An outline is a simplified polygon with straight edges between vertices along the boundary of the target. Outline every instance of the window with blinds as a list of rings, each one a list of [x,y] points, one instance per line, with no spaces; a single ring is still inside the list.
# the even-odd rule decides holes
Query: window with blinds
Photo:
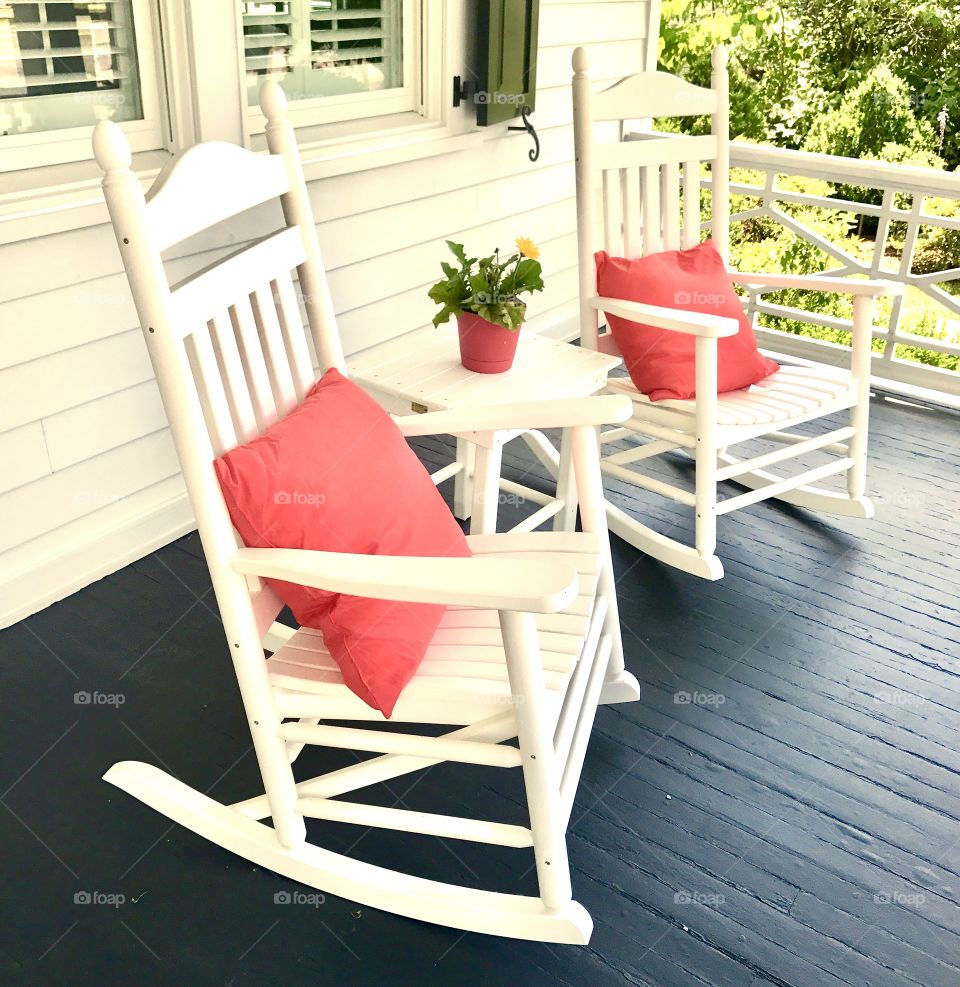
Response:
[[[0,0],[0,136],[86,126],[105,116],[120,120],[142,119],[142,115],[131,0],[104,0],[86,3],[30,2],[23,0]]]
[[[394,95],[411,90],[405,36],[411,17],[412,0],[285,0],[281,2],[241,1],[244,51],[249,101],[256,104],[258,87],[267,78],[277,78],[292,101],[368,94]],[[382,107],[374,112],[392,112]]]

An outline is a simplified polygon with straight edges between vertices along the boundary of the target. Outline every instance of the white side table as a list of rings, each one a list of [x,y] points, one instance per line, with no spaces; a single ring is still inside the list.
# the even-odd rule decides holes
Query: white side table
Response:
[[[350,375],[393,413],[430,412],[467,405],[582,397],[594,394],[604,388],[609,371],[620,364],[622,359],[521,331],[514,367],[502,374],[478,374],[461,366],[456,329],[428,327],[356,353],[346,361]],[[471,520],[471,534],[495,532],[501,490],[543,505],[511,530],[532,530],[552,517],[555,530],[573,530],[576,518],[575,485],[568,453],[562,443],[559,453],[542,433],[527,431],[478,432],[470,442],[457,438],[457,460],[433,474],[436,484],[455,476],[454,512],[459,518]],[[557,481],[557,496],[551,496],[500,477],[503,444],[518,436],[523,438]]]

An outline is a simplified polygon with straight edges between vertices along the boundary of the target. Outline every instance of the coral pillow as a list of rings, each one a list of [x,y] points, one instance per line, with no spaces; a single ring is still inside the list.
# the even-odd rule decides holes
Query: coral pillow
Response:
[[[277,547],[372,555],[470,557],[463,533],[428,475],[386,412],[357,386],[333,369],[326,372],[299,407],[256,439],[219,457],[214,465],[233,524],[249,548]],[[375,600],[333,593],[278,580],[268,580],[302,626],[319,629],[348,686],[360,698],[389,717],[399,695],[419,665],[442,617],[444,606]]]
[[[777,369],[778,365],[760,354],[752,328],[720,256],[710,240],[688,250],[663,252],[632,260],[610,257],[603,251],[596,253],[598,291],[600,296],[738,319],[741,326],[737,335],[718,339],[718,393],[737,390],[762,380]],[[634,385],[653,401],[695,397],[695,337],[608,315],[608,321]]]

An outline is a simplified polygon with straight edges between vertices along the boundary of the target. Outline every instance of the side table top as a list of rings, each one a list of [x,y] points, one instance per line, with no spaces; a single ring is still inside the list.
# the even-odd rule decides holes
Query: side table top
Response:
[[[520,330],[516,358],[511,370],[498,374],[480,374],[461,366],[456,329],[427,327],[364,350],[346,359],[348,371],[357,382],[410,404],[414,411],[434,411],[458,405],[540,400],[590,395],[604,386],[608,372],[621,363],[621,358],[589,350]]]

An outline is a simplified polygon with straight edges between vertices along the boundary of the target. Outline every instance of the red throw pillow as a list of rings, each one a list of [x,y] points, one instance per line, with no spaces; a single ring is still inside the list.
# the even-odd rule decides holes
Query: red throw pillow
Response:
[[[302,404],[256,439],[219,457],[214,465],[233,524],[249,548],[275,547],[387,556],[467,557],[471,554],[461,530],[429,476],[383,408],[333,368],[309,392]],[[319,629],[348,686],[361,699],[390,717],[399,694],[419,665],[445,610],[442,605],[414,604],[342,595],[278,580],[268,580],[301,625]]]
[[[632,260],[610,257],[603,251],[596,253],[598,292],[600,296],[738,319],[741,326],[737,335],[718,339],[718,393],[744,388],[765,378],[778,368],[777,364],[761,355],[752,328],[720,256],[710,240],[688,250],[662,252]],[[608,315],[610,327],[634,385],[653,401],[695,398],[695,337]]]

